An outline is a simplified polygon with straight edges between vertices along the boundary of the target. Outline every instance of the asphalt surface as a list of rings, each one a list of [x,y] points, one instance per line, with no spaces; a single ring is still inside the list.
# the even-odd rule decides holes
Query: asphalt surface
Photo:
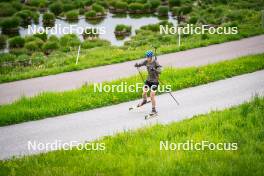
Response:
[[[45,91],[63,91],[77,88],[86,83],[108,81],[136,74],[136,69],[133,67],[135,62],[140,60],[132,61],[116,64],[104,66],[77,71],[64,73],[42,77],[0,84],[0,104],[10,103],[18,99],[22,96],[33,96]],[[182,67],[197,66],[205,65],[211,63],[219,62],[220,61],[233,59],[237,57],[251,54],[262,53],[264,52],[264,35],[248,38],[237,41],[228,42],[220,44],[174,53],[163,55],[158,57],[159,62],[164,66]]]
[[[140,109],[132,111],[128,111],[129,107],[137,104],[140,100],[133,101],[83,112],[82,112],[51,118],[8,126],[0,127],[0,159],[6,159],[13,156],[34,154],[47,151],[43,150],[29,150],[28,147],[29,142],[39,144],[57,143],[64,144],[72,141],[81,142],[90,141],[108,135],[112,135],[118,132],[131,129],[136,129],[148,125],[158,123],[166,124],[170,122],[177,121],[197,115],[209,112],[212,110],[220,110],[232,106],[240,104],[245,101],[250,100],[255,94],[264,95],[264,70],[231,78],[199,86],[178,91],[173,93],[180,103],[180,107],[176,105],[168,94],[164,94],[157,97],[159,118],[144,120],[144,116],[151,110],[150,103]]]

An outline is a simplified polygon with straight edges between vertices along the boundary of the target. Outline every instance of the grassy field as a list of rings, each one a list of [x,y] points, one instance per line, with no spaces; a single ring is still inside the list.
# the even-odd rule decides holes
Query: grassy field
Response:
[[[0,161],[0,175],[37,175],[41,176],[58,175],[140,175],[251,175],[262,176],[264,173],[264,131],[264,121],[263,117],[264,109],[264,98],[255,98],[254,100],[236,107],[222,111],[218,111],[212,112],[206,115],[200,115],[191,119],[166,125],[158,125],[133,131],[129,131],[118,134],[112,137],[107,137],[95,142],[105,143],[106,149],[102,151],[75,150],[67,151],[62,150],[38,155],[4,161]],[[160,150],[160,141],[167,141],[170,143],[183,143],[189,140],[197,143],[203,141],[208,141],[211,143],[237,143],[237,150],[210,150],[206,148],[202,150]]]
[[[141,92],[101,92],[103,93],[94,92],[94,85],[84,85],[83,87],[75,90],[57,93],[43,93],[35,97],[29,98],[23,98],[9,105],[4,105],[0,106],[0,126],[8,125],[28,121],[42,119],[48,117],[66,114],[69,113],[87,110],[137,99],[140,98]],[[255,55],[243,57],[233,60],[221,62],[216,64],[193,68],[186,68],[182,69],[168,68],[163,71],[160,79],[166,84],[171,86],[174,91],[189,87],[195,86],[227,78],[234,76],[252,72],[259,70],[264,69],[264,54],[258,54],[260,55]],[[138,75],[114,81],[102,83],[105,85],[118,85],[125,82],[129,85],[133,85],[142,82]]]
[[[195,18],[200,22],[196,25],[205,24],[214,24],[222,26],[238,26],[239,33],[235,35],[211,35],[207,34],[203,35],[184,35],[182,38],[182,46],[178,48],[177,35],[163,35],[159,34],[159,31],[143,30],[139,31],[136,36],[135,36],[122,47],[110,46],[107,42],[94,48],[87,49],[87,46],[82,44],[83,47],[81,51],[81,56],[77,65],[75,63],[78,45],[70,43],[70,51],[68,50],[69,46],[65,42],[61,42],[59,49],[47,56],[40,52],[36,52],[31,55],[21,54],[0,54],[0,62],[7,60],[31,59],[39,64],[23,67],[24,66],[0,67],[0,83],[48,75],[94,67],[104,65],[128,61],[144,57],[144,52],[150,49],[153,44],[159,46],[158,54],[170,53],[185,50],[192,48],[207,46],[213,44],[221,43],[261,34],[264,34],[264,29],[261,25],[261,13],[259,7],[263,2],[259,0],[250,2],[250,3],[240,0],[238,1],[225,3],[215,2],[208,2],[200,6],[192,6],[193,9],[189,16]],[[86,41],[89,46],[97,46],[94,41]]]

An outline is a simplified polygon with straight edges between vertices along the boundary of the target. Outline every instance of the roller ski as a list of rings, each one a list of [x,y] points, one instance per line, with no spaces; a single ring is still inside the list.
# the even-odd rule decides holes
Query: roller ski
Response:
[[[145,120],[156,117],[158,117],[158,112],[154,109],[152,109],[152,110],[149,114],[145,116]]]
[[[152,102],[149,100],[150,101],[144,100],[142,102],[135,106],[129,107],[129,111],[139,108],[145,105],[146,104]]]

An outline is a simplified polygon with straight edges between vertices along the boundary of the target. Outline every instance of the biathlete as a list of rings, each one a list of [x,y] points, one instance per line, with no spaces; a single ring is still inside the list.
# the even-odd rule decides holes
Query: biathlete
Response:
[[[156,115],[157,113],[156,106],[155,95],[159,85],[159,76],[161,73],[161,65],[154,59],[153,58],[153,52],[151,51],[147,51],[146,54],[146,60],[140,63],[136,63],[135,66],[136,67],[146,66],[148,74],[146,81],[145,79],[145,84],[143,88],[143,92],[142,95],[143,101],[137,105],[138,107],[142,106],[147,103],[147,94],[150,89],[150,96],[152,105],[152,109],[150,114],[148,115]]]

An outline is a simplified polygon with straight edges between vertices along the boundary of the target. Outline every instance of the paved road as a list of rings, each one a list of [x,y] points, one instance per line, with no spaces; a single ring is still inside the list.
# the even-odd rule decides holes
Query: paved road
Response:
[[[208,112],[217,109],[223,109],[231,106],[240,104],[245,101],[250,99],[254,94],[264,95],[264,70],[240,76],[203,85],[174,92],[174,94],[180,102],[181,106],[176,106],[169,95],[165,94],[157,97],[160,118],[148,120],[144,120],[144,115],[148,113],[150,109],[149,104],[137,111],[129,112],[128,107],[137,104],[140,100],[123,103],[118,105],[105,107],[84,112],[75,113],[54,118],[50,118],[37,121],[28,122],[10,126],[0,127],[0,159],[8,158],[14,155],[39,153],[45,151],[37,150],[27,150],[28,141],[39,143],[52,143],[62,141],[59,143],[68,143],[71,141],[77,141],[79,142],[90,141],[106,135],[110,135],[130,129],[135,129],[149,124],[158,123],[168,123],[174,121],[178,121],[199,114]]]
[[[98,82],[107,81],[136,74],[136,70],[133,66],[136,61],[131,61],[129,62],[121,63],[117,64],[98,67],[79,71],[71,72],[25,80],[8,83],[0,84],[0,104],[9,103],[19,98],[23,95],[28,96],[32,96],[44,91],[59,91],[68,90],[80,87],[82,85],[86,82]],[[185,51],[163,55],[159,57],[159,61],[163,66],[167,66],[184,67],[205,65],[209,63],[213,63],[218,62],[224,60],[232,59],[241,56],[250,54],[263,53],[264,51],[264,34],[259,36],[253,37],[236,41],[219,44],[201,48],[193,49]]]

